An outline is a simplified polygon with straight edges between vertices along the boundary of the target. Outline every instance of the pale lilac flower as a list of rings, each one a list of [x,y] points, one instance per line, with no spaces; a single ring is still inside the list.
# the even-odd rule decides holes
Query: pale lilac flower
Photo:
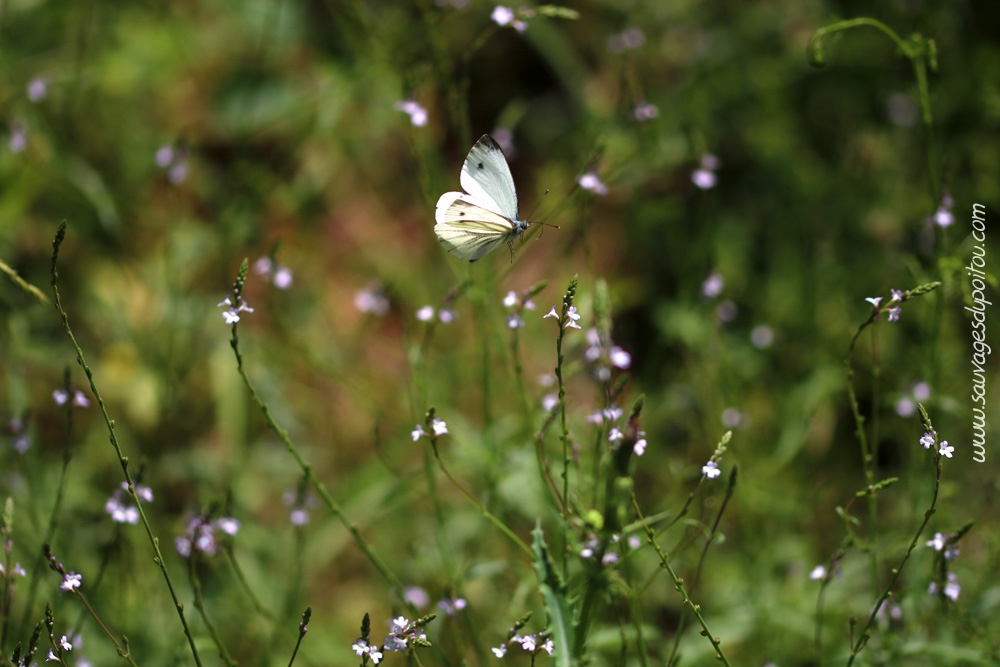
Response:
[[[291,287],[293,280],[293,274],[290,268],[284,267],[279,267],[275,272],[273,278],[273,283],[278,289],[285,290]]]
[[[419,440],[424,434],[423,428],[419,423],[411,433],[412,440],[415,442]]]
[[[383,656],[382,652],[378,651],[379,647],[373,646],[369,646],[367,642],[360,637],[352,647],[358,657],[366,655],[372,660],[373,664],[377,665],[381,660]]]
[[[12,570],[11,575],[18,575],[26,578],[26,573],[19,561],[14,564]],[[0,575],[7,574],[3,563],[0,561]]]
[[[718,272],[712,272],[703,282],[701,288],[701,293],[703,298],[708,299],[714,298],[722,293],[725,284],[723,276]]]
[[[929,449],[935,444],[937,435],[936,432],[925,432],[923,436],[921,437],[919,442],[925,449]]]
[[[27,136],[26,131],[23,125],[20,121],[15,120],[11,123],[9,143],[8,144],[10,151],[15,154],[23,152],[27,145]]]
[[[434,318],[435,310],[431,305],[427,305],[419,309],[416,313],[416,318],[421,321],[426,322],[430,321]]]
[[[267,256],[262,256],[253,263],[253,270],[257,275],[266,276],[270,276],[273,270],[274,266],[272,259]]]
[[[658,107],[655,105],[647,102],[643,102],[637,105],[633,113],[636,120],[643,121],[650,120],[659,116],[659,112]]]
[[[449,432],[446,424],[442,419],[434,418],[432,425],[433,431],[435,436],[439,436],[450,433]]]
[[[767,325],[759,325],[751,331],[751,341],[754,346],[759,349],[764,349],[768,348],[773,344],[774,338],[773,330]]]
[[[410,118],[411,124],[418,127],[422,127],[426,125],[429,117],[427,111],[418,103],[414,100],[404,100],[398,102],[394,105],[394,109],[406,113]]]
[[[404,652],[416,639],[422,642],[426,641],[426,636],[416,624],[411,622],[401,615],[392,621],[390,627],[390,634],[384,638],[382,651],[389,651]]]
[[[167,177],[170,183],[176,185],[181,183],[186,180],[188,173],[187,162],[180,162],[173,165],[167,170]]]
[[[899,320],[901,312],[901,307],[897,306],[888,309],[888,322],[895,322]]]
[[[714,461],[710,461],[702,467],[702,473],[709,479],[715,479],[721,475],[721,471],[718,467],[718,464]]]
[[[579,553],[580,557],[584,559],[589,559],[593,557],[599,545],[599,542],[595,536],[591,536]]]
[[[507,651],[507,645],[502,643],[499,647],[491,648],[491,650],[497,658],[502,658],[506,655]]]
[[[633,535],[628,538],[628,543],[629,547],[633,550],[639,549],[642,544],[642,539],[637,535]]]
[[[928,383],[924,382],[920,382],[913,386],[913,391],[915,399],[920,402],[926,402],[930,397],[931,393],[931,389]]]
[[[555,649],[553,639],[549,638],[539,647],[551,656],[554,654]]]
[[[354,302],[355,306],[360,312],[382,317],[388,313],[390,305],[382,290],[381,286],[376,283],[355,294]]]
[[[717,177],[713,171],[699,168],[692,173],[691,178],[692,182],[699,188],[705,190],[713,188],[717,183]]]
[[[309,523],[311,516],[308,509],[300,507],[295,507],[289,513],[289,521],[294,526],[303,526]]]
[[[560,316],[558,312],[557,313],[556,308],[554,305],[549,312],[545,315],[544,314],[543,319],[551,317],[556,318],[558,319]]]
[[[229,295],[224,300],[217,304],[219,308],[227,305],[227,309],[222,313],[223,320],[228,324],[233,324],[240,321],[240,312],[245,312],[252,313],[254,311],[241,296],[237,296],[238,305],[234,306]]]
[[[624,439],[624,435],[620,429],[615,427],[610,430],[608,437],[609,442],[613,442],[612,443],[620,441]]]
[[[550,393],[543,396],[541,400],[541,404],[544,410],[548,412],[555,408],[559,402],[558,394],[554,393]]]
[[[137,524],[140,518],[140,513],[131,496],[128,492],[128,482],[122,482],[120,488],[106,501],[105,510],[111,517],[114,522],[121,523]],[[136,484],[135,488],[137,497],[146,502],[152,502],[153,498],[152,490],[144,485]]]
[[[720,320],[727,323],[733,321],[736,317],[738,313],[738,308],[734,302],[730,300],[726,300],[717,306],[716,313]]]
[[[445,614],[450,616],[455,614],[457,612],[465,609],[467,605],[466,599],[450,597],[452,598],[444,598],[438,602],[437,607]]]
[[[567,320],[566,324],[563,326],[566,328],[570,328],[583,329],[576,323],[582,318],[577,312],[577,308],[574,306],[570,306],[566,314]]]
[[[528,26],[524,21],[516,20],[514,11],[507,7],[498,4],[491,14],[491,18],[499,27],[508,26],[512,27],[519,32],[524,32]]]
[[[640,29],[636,27],[630,27],[619,33],[610,36],[607,41],[607,49],[613,53],[621,53],[628,50],[639,48],[645,43],[646,39],[644,32]]]
[[[633,453],[637,456],[642,457],[647,447],[647,441],[645,437],[645,432],[639,431],[638,433],[639,437],[633,446]]]
[[[537,637],[533,634],[520,638],[520,642],[523,650],[530,652],[534,652],[537,647]]]
[[[517,294],[513,291],[509,291],[503,300],[503,305],[508,308],[511,308],[518,304],[518,299]]]
[[[818,580],[823,579],[826,575],[826,567],[822,565],[818,565],[809,573],[809,578],[813,580]]]
[[[593,171],[588,171],[577,178],[577,182],[583,189],[591,191],[598,195],[602,196],[607,195],[609,191],[608,188]]]
[[[728,408],[722,413],[721,420],[722,424],[728,428],[737,428],[742,422],[743,416],[736,408]]]
[[[71,651],[73,648],[73,646],[66,636],[62,636],[59,642],[60,648],[64,651]]]
[[[961,553],[956,545],[950,545],[945,548],[944,553],[944,558],[947,560],[953,560]]]
[[[404,589],[403,593],[404,600],[417,609],[424,609],[429,603],[430,599],[428,594],[422,587],[416,586],[409,586]]]
[[[890,303],[898,302],[902,302],[904,296],[904,292],[900,290],[894,289],[890,289],[891,294],[891,298]]]
[[[912,416],[916,411],[916,402],[908,397],[902,397],[895,403],[895,410],[900,417],[906,418]]]
[[[521,328],[525,326],[525,323],[521,315],[515,312],[507,313],[506,322],[508,328],[513,329]]]
[[[72,571],[65,574],[64,579],[60,584],[60,589],[67,592],[72,591],[80,587],[82,583],[82,575],[76,573]]]
[[[37,103],[43,100],[47,95],[48,81],[42,77],[34,77],[29,83],[26,90],[27,98],[33,103]]]
[[[942,206],[938,208],[933,217],[935,224],[944,228],[949,226],[954,223],[954,216],[950,210]]]
[[[954,602],[956,602],[959,596],[961,588],[957,581],[957,575],[953,572],[948,572],[948,581],[945,586],[943,594]]]
[[[55,390],[53,393],[53,398],[57,405],[63,406],[71,399],[74,406],[84,408],[89,407],[90,403],[86,396],[81,391],[71,387],[69,391],[62,389]]]
[[[174,160],[174,150],[172,146],[168,145],[164,145],[157,149],[154,159],[157,166],[164,169],[168,167]]]
[[[442,307],[438,313],[438,318],[440,322],[444,324],[448,324],[454,321],[457,317],[457,313],[453,309],[446,307]]]
[[[887,97],[886,108],[887,116],[893,124],[903,127],[910,127],[918,120],[919,114],[919,110],[916,104],[910,96],[904,93],[894,92]]]
[[[877,309],[882,298],[883,297],[869,297],[864,300],[869,302],[873,307]]]
[[[216,520],[216,525],[224,532],[232,536],[236,535],[240,528],[240,522],[234,518],[230,517],[222,517]]]
[[[954,447],[949,445],[947,441],[941,441],[939,449],[939,454],[948,458],[952,458],[952,455],[954,451]]]
[[[926,546],[933,547],[935,551],[941,551],[944,549],[948,536],[938,532],[939,533],[935,533],[934,538],[926,542]]]

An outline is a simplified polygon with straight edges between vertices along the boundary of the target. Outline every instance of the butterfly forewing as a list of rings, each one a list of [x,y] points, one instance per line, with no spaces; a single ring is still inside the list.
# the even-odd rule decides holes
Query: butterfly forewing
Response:
[[[518,220],[518,205],[515,187],[509,167],[500,145],[490,135],[483,135],[472,148],[464,163],[460,179],[462,187],[483,206],[513,221]]]

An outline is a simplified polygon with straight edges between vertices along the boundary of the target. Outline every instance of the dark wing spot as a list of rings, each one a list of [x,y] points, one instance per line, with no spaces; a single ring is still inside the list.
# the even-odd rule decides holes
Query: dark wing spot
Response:
[[[484,165],[481,161],[480,163],[478,163],[477,167],[479,170],[483,170],[484,169]]]
[[[461,211],[459,214],[459,217],[463,217],[467,214],[466,213],[465,211]]]

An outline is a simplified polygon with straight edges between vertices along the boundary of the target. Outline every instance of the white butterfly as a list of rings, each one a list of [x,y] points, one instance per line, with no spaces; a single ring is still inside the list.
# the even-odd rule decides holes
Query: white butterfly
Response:
[[[504,242],[510,246],[514,238],[528,228],[529,222],[519,220],[516,191],[510,170],[500,145],[489,135],[483,135],[471,149],[462,168],[460,182],[466,192],[446,192],[438,200],[435,213],[436,223],[434,230],[439,240],[447,251],[460,258],[474,262]]]

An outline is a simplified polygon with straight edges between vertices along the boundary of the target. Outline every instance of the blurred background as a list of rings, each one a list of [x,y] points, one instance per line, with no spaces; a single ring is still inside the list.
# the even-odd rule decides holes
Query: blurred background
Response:
[[[740,467],[739,485],[708,558],[698,598],[737,664],[821,664],[813,645],[817,584],[807,576],[843,543],[845,523],[837,514],[865,484],[843,366],[852,335],[871,311],[864,299],[938,280],[940,289],[905,304],[899,321],[863,335],[853,359],[860,405],[879,449],[878,478],[901,477],[879,502],[884,572],[901,557],[930,503],[934,474],[913,402],[921,400],[956,455],[945,463],[938,510],[922,540],[976,521],[955,564],[963,595],[947,610],[925,592],[933,575],[931,550],[919,547],[900,583],[902,613],[867,660],[909,659],[911,664],[993,664],[999,598],[995,447],[973,462],[968,277],[972,203],[986,206],[988,248],[993,249],[1000,177],[1000,6],[990,2],[571,2],[578,19],[521,12],[501,27],[491,4],[469,1],[203,0],[163,4],[5,0],[0,12],[0,259],[50,296],[51,242],[60,220],[69,223],[60,258],[61,296],[130,461],[156,495],[149,516],[165,549],[193,514],[217,507],[243,522],[234,547],[244,575],[276,620],[251,612],[231,566],[220,555],[200,572],[209,606],[235,659],[258,665],[289,656],[300,611],[310,604],[315,614],[299,660],[307,664],[357,664],[349,647],[367,610],[378,638],[399,602],[344,529],[316,504],[305,527],[288,521],[301,473],[251,402],[237,373],[220,307],[244,258],[252,263],[239,335],[248,374],[328,489],[403,583],[470,602],[464,614],[435,620],[425,663],[489,663],[511,624],[529,609],[544,626],[530,564],[441,477],[430,491],[427,444],[409,436],[431,405],[450,428],[439,446],[455,473],[526,540],[537,518],[554,531],[555,515],[539,486],[532,435],[542,426],[555,358],[556,324],[542,318],[578,273],[581,325],[592,328],[597,281],[609,285],[614,343],[632,355],[622,409],[644,393],[648,452],[636,462],[636,491],[647,513],[678,511],[725,430],[735,431],[722,468]],[[96,406],[75,411],[69,437],[65,411],[52,400],[69,367],[74,386],[89,390],[55,310],[6,280],[0,281],[0,407],[10,435],[0,448],[0,491],[17,506],[12,560],[34,563],[51,513],[65,447],[74,452],[53,549],[89,585],[103,562],[108,571],[91,599],[143,664],[189,663],[183,636],[140,527],[113,525],[103,506],[123,479]],[[470,265],[444,252],[433,235],[434,205],[441,192],[458,189],[462,161],[483,132],[503,143],[525,216],[556,225]],[[938,71],[929,73],[932,142],[922,125],[913,66],[884,35],[869,27],[825,39],[826,67],[810,67],[806,47],[817,28],[861,15],[881,20],[905,39],[915,32],[936,42]],[[851,614],[866,616],[874,600],[866,556],[854,549],[827,594],[826,659],[842,665]],[[651,558],[638,558],[649,651],[662,664],[677,630],[682,604]],[[585,332],[569,331],[566,340],[570,429],[587,457],[598,444],[586,416],[604,406],[584,360]],[[519,394],[502,298],[547,280],[517,333],[529,408]],[[57,591],[57,575],[42,570],[38,589],[69,626],[80,606]],[[620,663],[618,631],[612,621],[591,635],[595,662]],[[711,521],[725,488],[723,479],[699,494],[689,518]],[[28,582],[19,585],[5,652],[29,636],[35,621],[19,625]],[[711,648],[688,623],[682,645],[688,664],[706,664]],[[95,665],[115,656],[89,621],[82,632]],[[1000,423],[996,361],[989,360],[987,424]],[[189,601],[185,561],[171,552],[167,560]],[[700,545],[678,561],[682,574],[694,569]],[[681,525],[666,544],[684,543],[696,527]]]

